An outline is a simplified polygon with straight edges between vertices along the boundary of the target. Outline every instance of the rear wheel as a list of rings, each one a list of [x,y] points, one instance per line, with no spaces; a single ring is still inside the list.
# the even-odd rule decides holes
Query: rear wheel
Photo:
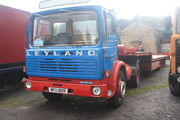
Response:
[[[163,60],[160,61],[160,65],[158,69],[158,70],[162,70],[163,66]]]
[[[164,68],[166,64],[166,60],[163,60],[162,67],[163,65],[163,69]]]
[[[138,62],[136,65],[135,71],[135,75],[132,75],[131,80],[131,85],[134,89],[135,88],[139,86],[140,76],[140,67]]]
[[[5,82],[4,78],[1,78],[0,76],[0,89],[4,88],[5,84]]]
[[[62,94],[51,93],[43,92],[42,91],[43,96],[50,101],[54,101],[59,100],[62,96]]]
[[[7,77],[9,81],[10,86],[11,85],[15,85],[18,84],[22,81],[23,77],[23,71],[21,70],[17,72],[13,72],[10,74],[11,75]]]
[[[122,103],[125,96],[126,90],[125,77],[123,71],[120,71],[119,74],[117,83],[117,87],[115,95],[111,98],[109,99],[107,99],[108,104],[112,107],[118,108]]]

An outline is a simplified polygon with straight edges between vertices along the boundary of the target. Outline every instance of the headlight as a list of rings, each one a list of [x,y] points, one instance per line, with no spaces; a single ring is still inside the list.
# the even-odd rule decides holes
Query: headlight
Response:
[[[180,73],[180,66],[178,67],[177,68],[177,72]]]
[[[177,45],[180,45],[180,39],[177,39],[176,42]]]
[[[93,87],[92,92],[92,93],[97,96],[100,95],[101,91],[100,87]]]
[[[177,80],[180,84],[180,77],[178,77]]]
[[[25,84],[26,88],[30,89],[32,87],[31,82],[26,82]]]

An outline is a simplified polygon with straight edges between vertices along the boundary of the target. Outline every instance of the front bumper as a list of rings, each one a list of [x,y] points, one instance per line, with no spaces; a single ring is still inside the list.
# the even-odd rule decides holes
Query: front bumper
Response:
[[[177,78],[180,77],[180,74],[171,74],[170,72],[169,77],[169,81],[172,82],[178,83]]]
[[[94,83],[92,84],[88,84],[72,83],[64,83],[57,81],[47,81],[39,80],[25,79],[25,83],[27,82],[31,82],[32,87],[29,89],[25,87],[26,90],[35,91],[48,92],[48,87],[60,88],[64,88],[69,89],[68,95],[87,96],[85,97],[97,97],[108,98],[107,94],[108,90],[108,85],[101,80],[99,80],[103,82],[98,82],[98,84]],[[98,96],[93,95],[92,90],[93,86],[94,87],[97,86],[101,88],[101,94]]]

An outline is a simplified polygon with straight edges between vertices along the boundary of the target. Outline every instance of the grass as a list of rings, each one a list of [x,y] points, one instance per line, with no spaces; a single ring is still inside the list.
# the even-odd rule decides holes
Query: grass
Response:
[[[169,67],[165,67],[161,69],[164,71],[169,71],[171,69]]]
[[[15,107],[20,105],[23,101],[19,99],[15,98],[11,98],[7,99],[5,101],[1,101],[0,105],[0,109],[2,107]]]
[[[26,99],[26,96],[12,96],[14,97],[10,96],[9,97],[5,97],[5,98],[1,100],[0,104],[0,108],[11,107],[18,107],[22,106],[26,104],[32,104],[30,105],[34,104],[38,104],[41,103],[45,101],[46,100],[40,97],[35,100],[32,99],[34,98],[29,98],[27,97]]]
[[[148,92],[159,89],[168,87],[168,83],[166,82],[156,85],[145,86],[143,87],[132,89],[127,90],[126,95],[128,96],[129,95],[133,95],[143,93]]]

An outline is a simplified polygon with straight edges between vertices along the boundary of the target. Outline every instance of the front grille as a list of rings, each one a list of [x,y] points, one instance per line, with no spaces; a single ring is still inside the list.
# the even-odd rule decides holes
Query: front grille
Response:
[[[177,40],[176,42],[176,67],[180,66],[180,44],[177,44]]]
[[[96,59],[76,58],[60,58],[62,59],[56,58],[38,57],[35,58],[31,57],[27,57],[26,60],[26,65],[27,73],[30,75],[38,76],[55,77],[73,78],[77,78],[85,76],[90,76],[90,78],[94,76],[94,77],[98,75],[98,68],[97,61]]]

